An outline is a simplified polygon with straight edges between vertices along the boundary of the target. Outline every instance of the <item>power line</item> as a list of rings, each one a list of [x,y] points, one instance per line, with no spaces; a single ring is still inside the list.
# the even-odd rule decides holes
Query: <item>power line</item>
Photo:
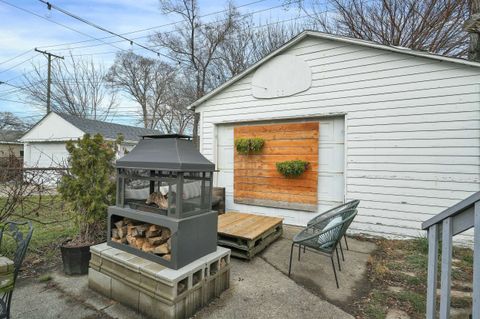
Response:
[[[29,105],[42,106],[43,108],[43,105],[29,102],[27,103],[28,102],[23,102],[9,99],[3,98],[0,97],[1,102],[2,101],[6,101],[9,102],[22,104]]]
[[[119,34],[124,36],[127,35],[148,31],[178,24],[184,22],[182,19],[177,21],[168,23],[162,25],[154,26],[142,29],[121,33]],[[71,42],[67,43],[51,45],[47,46],[42,46],[39,48],[51,48],[61,46],[68,46],[73,44],[77,44],[90,42],[94,40],[83,40],[81,41]],[[228,9],[212,12],[207,14],[199,16],[199,18],[202,18],[222,13],[229,11]],[[258,0],[235,7],[240,8],[249,6],[263,2],[268,0]],[[114,38],[117,36],[113,36],[101,37],[102,40]],[[132,39],[138,39],[137,37]]]
[[[28,50],[13,57],[9,59],[2,62],[0,62],[0,65],[7,63],[14,60],[31,52],[31,49]]]
[[[43,0],[38,0],[46,5],[50,11],[52,8],[65,14],[71,17],[92,27],[120,38],[130,43],[130,45],[136,45],[146,50],[150,51],[154,53],[158,56],[162,55],[163,56],[171,59],[170,57],[148,47],[124,36],[101,26],[83,18],[59,7],[48,2]]]
[[[36,54],[36,55],[21,62],[14,65],[9,68],[5,69],[1,71],[0,70],[0,74],[4,73],[13,69],[27,62],[32,60],[40,54]]]
[[[123,50],[125,49],[123,49],[113,45],[114,44],[107,43],[100,39],[92,36],[81,31],[75,29],[63,24],[47,18],[32,11],[18,6],[14,4],[8,2],[4,0],[0,0],[0,2],[1,2],[17,9],[28,13],[45,20],[55,24],[63,27],[67,29],[85,36],[97,41],[110,45],[118,49]]]
[[[261,9],[251,12],[243,14],[242,16],[249,16],[265,12],[283,7],[284,7],[284,4],[280,4],[275,6]],[[64,49],[53,49],[51,50],[60,51],[69,51],[79,49],[95,47],[101,46],[101,44],[89,44],[91,45],[86,45],[73,47]],[[223,22],[228,20],[228,18],[226,19],[222,19],[222,20],[205,23],[206,26],[214,24],[219,22]],[[142,39],[150,37],[150,35],[143,35],[145,36],[141,36],[132,38],[132,40],[135,40]],[[105,42],[105,44],[115,44],[124,42],[124,40],[116,40],[118,41]],[[176,32],[176,30],[172,30],[164,32],[164,34],[168,34]],[[293,3],[298,3],[303,0],[294,0]]]

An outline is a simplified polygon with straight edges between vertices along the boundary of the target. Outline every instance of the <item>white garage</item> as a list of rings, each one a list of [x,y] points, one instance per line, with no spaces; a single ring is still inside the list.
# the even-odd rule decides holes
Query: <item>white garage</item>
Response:
[[[361,200],[358,215],[349,229],[353,231],[389,237],[414,237],[422,235],[421,223],[474,193],[480,190],[480,63],[376,44],[371,42],[307,31],[302,33],[277,50],[191,105],[199,115],[200,149],[205,156],[216,163],[219,170],[216,185],[226,187],[227,201],[225,209],[284,217],[287,224],[304,225],[308,219],[338,203],[354,199]],[[235,132],[241,137],[247,136],[244,127],[251,127],[252,138],[259,138],[262,125],[318,122],[318,153],[303,154],[297,158],[319,155],[311,161],[317,170],[315,194],[296,182],[288,189],[289,182],[273,175],[275,159],[262,159],[256,163],[252,158],[243,163],[234,148]],[[282,190],[273,182],[265,188],[271,198],[281,198],[275,192],[291,192],[292,196],[283,196],[288,201],[316,196],[315,210],[307,210],[269,205],[255,197],[249,202],[238,196],[253,193],[236,179],[251,181],[252,191],[260,187],[250,175],[247,179],[239,173],[246,167],[256,167],[255,174],[262,174],[285,186]],[[288,149],[295,149],[299,135],[289,141]],[[472,241],[470,234],[462,234],[457,239]],[[268,152],[277,152],[276,146],[272,147],[265,143]],[[291,150],[289,158],[296,158]],[[303,196],[302,191],[308,193],[310,197]],[[266,175],[260,168],[271,172]]]
[[[106,140],[115,140],[120,133],[124,138],[124,145],[119,151],[119,157],[126,150],[132,149],[142,135],[155,134],[159,134],[159,131],[154,130],[94,120],[86,119],[73,115],[55,112],[50,112],[30,129],[20,140],[24,145],[24,167],[48,168],[63,167],[67,166],[68,153],[65,147],[65,143],[70,140],[75,140],[82,137],[87,133],[92,135],[101,134]]]

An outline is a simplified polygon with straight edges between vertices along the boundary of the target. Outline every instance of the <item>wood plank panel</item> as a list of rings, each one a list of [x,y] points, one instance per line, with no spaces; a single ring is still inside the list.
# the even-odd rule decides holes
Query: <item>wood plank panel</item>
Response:
[[[234,212],[226,212],[226,213],[218,216],[218,233],[222,235],[247,239],[252,240],[257,238],[270,229],[275,226],[282,223],[283,219],[275,217],[263,216],[251,214]]]
[[[289,123],[234,127],[234,139],[259,137],[265,139],[263,150],[258,154],[242,155],[234,151],[234,199],[236,203],[241,203],[279,207],[289,207],[304,210],[315,210],[317,205],[318,161],[319,122],[307,122],[303,123]],[[309,162],[309,166],[306,172],[297,178],[287,178],[276,171],[276,163],[290,160],[304,160]]]

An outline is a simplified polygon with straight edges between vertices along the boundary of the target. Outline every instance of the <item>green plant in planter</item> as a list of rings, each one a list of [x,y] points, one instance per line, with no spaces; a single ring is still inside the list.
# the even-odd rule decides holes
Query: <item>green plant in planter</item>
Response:
[[[238,153],[245,155],[247,155],[251,153],[259,153],[263,147],[265,142],[265,140],[261,138],[239,138],[235,140],[235,147]]]
[[[277,162],[276,165],[277,171],[286,177],[297,177],[303,174],[306,169],[308,168],[309,162],[301,160],[290,160],[292,161]]]
[[[67,205],[75,214],[75,220],[77,224],[79,232],[76,238],[71,241],[71,245],[78,246],[92,244],[97,242],[105,234],[104,228],[107,215],[107,207],[115,202],[115,185],[114,172],[115,174],[114,162],[118,145],[124,140],[121,136],[114,142],[107,141],[99,134],[92,137],[87,133],[80,140],[67,142],[66,148],[70,155],[68,160],[69,166],[68,172],[62,177],[58,186],[58,191]]]

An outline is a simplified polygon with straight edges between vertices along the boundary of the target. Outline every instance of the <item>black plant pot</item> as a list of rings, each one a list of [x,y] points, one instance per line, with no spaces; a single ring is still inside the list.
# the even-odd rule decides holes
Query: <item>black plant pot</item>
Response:
[[[60,247],[61,251],[63,264],[64,273],[68,275],[80,275],[87,274],[91,255],[90,250],[90,245],[86,246],[76,247],[67,247],[63,245]]]

